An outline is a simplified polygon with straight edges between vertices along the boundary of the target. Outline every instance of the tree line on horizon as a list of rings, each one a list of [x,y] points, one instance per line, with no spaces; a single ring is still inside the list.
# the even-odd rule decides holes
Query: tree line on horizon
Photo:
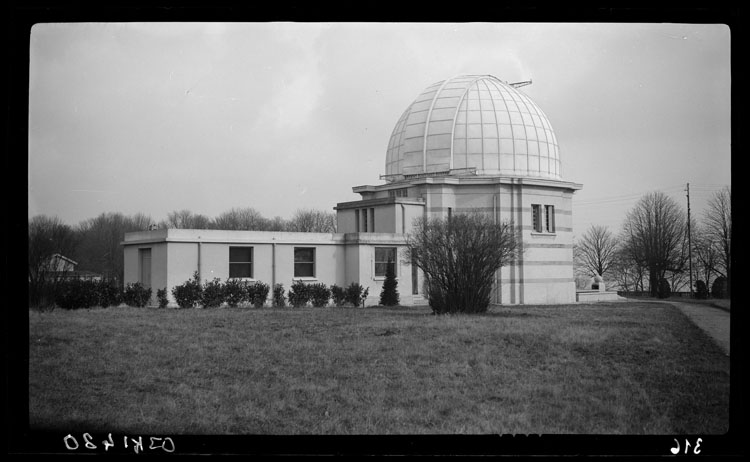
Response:
[[[78,262],[77,270],[96,273],[122,287],[123,280],[124,248],[121,244],[125,233],[155,229],[208,229],[266,231],[313,232],[336,233],[336,216],[334,212],[311,209],[298,209],[289,220],[278,216],[268,219],[252,207],[230,209],[213,218],[184,209],[170,212],[165,219],[155,223],[150,216],[140,213],[128,215],[118,212],[109,212],[84,220],[73,226],[66,224],[56,216],[38,215],[28,219],[28,277],[32,287],[43,284],[44,275],[50,273],[50,258],[57,253]]]
[[[664,290],[673,291],[686,287],[700,296],[711,290],[712,284],[721,278],[727,283],[723,294],[727,297],[731,294],[731,191],[728,186],[714,193],[699,221],[692,217],[688,228],[687,214],[677,202],[661,192],[654,192],[644,195],[628,213],[621,229],[615,233],[605,226],[593,225],[574,243],[574,257],[578,288],[593,276],[600,275],[609,287],[628,292],[648,292],[652,296],[664,296]],[[691,267],[693,288],[690,287]]]

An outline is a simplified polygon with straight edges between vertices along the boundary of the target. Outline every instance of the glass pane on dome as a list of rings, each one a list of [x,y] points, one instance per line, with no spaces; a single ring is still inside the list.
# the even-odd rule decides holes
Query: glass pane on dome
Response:
[[[451,133],[453,128],[453,123],[452,119],[447,121],[434,121],[429,124],[428,133],[431,135],[436,134]]]
[[[407,120],[407,125],[412,125],[418,123],[423,123],[426,121],[428,112],[427,110],[422,110],[424,111],[413,112],[409,117]]]
[[[499,168],[499,159],[497,154],[492,154],[485,152],[484,159],[484,170],[490,170],[497,171]]]
[[[467,142],[467,149],[470,155],[471,154],[481,154],[482,150],[482,140],[480,139],[468,139]]]
[[[498,108],[497,112],[496,113],[496,119],[498,123],[506,124],[510,124],[511,122],[510,116],[508,112],[506,112],[503,104],[502,108]]]
[[[500,157],[500,169],[505,171],[512,170],[513,170],[514,166],[513,159],[513,155],[506,154],[502,154],[498,157]]]
[[[499,124],[501,125],[498,125],[499,131],[499,137],[501,138],[505,138],[512,139],[513,135],[512,129],[510,125],[503,124]]]
[[[541,156],[543,157],[540,157],[540,171],[542,172],[549,173],[549,159],[546,157]]]
[[[523,123],[522,117],[521,117],[520,113],[516,112],[510,112],[509,114],[510,116],[511,124],[522,125]]]
[[[467,125],[467,137],[470,138],[481,138],[482,136],[482,128],[480,124],[471,124]]]
[[[460,168],[465,168],[467,167],[466,163],[467,159],[466,160],[465,147],[463,152],[457,152],[456,147],[458,147],[454,145],[453,168],[459,169]]]
[[[484,110],[481,112],[482,122],[485,123],[490,123],[494,124],[496,123],[495,114],[494,110]]]
[[[513,140],[511,139],[502,139],[502,137],[499,141],[500,147],[500,152],[503,154],[513,154],[514,152],[514,147]]]
[[[481,123],[481,116],[479,111],[468,111],[467,114],[467,120],[469,124],[472,124]]]
[[[539,143],[535,141],[530,141],[526,144],[528,145],[529,154],[538,156],[540,154],[539,149]]]
[[[483,150],[485,154],[491,154],[495,155],[499,153],[498,139],[486,139],[486,137],[483,141]],[[498,166],[496,164],[495,168]]]
[[[454,108],[433,108],[430,118],[431,121],[444,120],[450,120],[452,121],[456,111]]]
[[[540,163],[539,158],[540,157],[531,155],[528,158],[528,167],[529,171],[534,173],[539,172],[539,167]]]
[[[459,138],[454,138],[453,149],[454,154],[465,154],[466,152],[467,140],[463,138],[457,139]]]
[[[458,123],[455,125],[454,132],[454,138],[464,138],[466,137],[467,129],[466,131],[466,126],[467,125]]]
[[[486,138],[496,138],[498,137],[497,126],[494,124],[485,123],[483,124],[482,125],[482,129],[483,137]]]
[[[527,154],[527,144],[526,140],[515,140],[514,143],[514,152],[517,154]]]
[[[417,137],[422,137],[424,133],[425,125],[423,122],[418,124],[410,125],[407,126],[403,137],[407,139]]]
[[[440,97],[435,100],[434,108],[454,108],[458,105],[459,101],[459,97],[452,97],[448,98]]]
[[[516,155],[515,158],[515,171],[522,174],[526,173],[528,164],[526,155]]]
[[[523,125],[512,125],[513,137],[513,138],[517,140],[520,139],[525,139],[526,137],[525,129]]]
[[[478,100],[468,100],[467,105],[468,110],[473,111],[477,111],[481,109],[481,108],[480,104]]]
[[[465,124],[466,122],[467,114],[465,110],[462,110],[457,113],[456,120],[456,124]]]
[[[437,149],[450,148],[451,138],[450,134],[439,134],[433,135],[431,134],[427,136],[427,149],[430,150]]]
[[[479,169],[483,169],[483,155],[480,153],[469,153],[468,156],[468,163],[467,167],[475,167]]]
[[[526,136],[528,140],[536,141],[537,139],[537,131],[535,127],[527,125],[525,128],[526,132]]]

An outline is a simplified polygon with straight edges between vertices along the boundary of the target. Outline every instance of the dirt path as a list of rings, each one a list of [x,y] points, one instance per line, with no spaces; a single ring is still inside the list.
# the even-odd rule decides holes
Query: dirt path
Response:
[[[728,356],[730,353],[730,313],[722,309],[703,304],[688,303],[684,303],[672,301],[664,301],[664,303],[669,303],[681,310],[687,317],[699,327],[709,334]]]

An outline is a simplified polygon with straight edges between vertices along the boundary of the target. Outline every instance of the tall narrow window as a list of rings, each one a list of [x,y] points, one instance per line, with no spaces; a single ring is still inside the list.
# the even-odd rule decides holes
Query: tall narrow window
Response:
[[[229,247],[229,278],[253,278],[253,247]]]
[[[448,207],[447,212],[448,220],[451,220],[452,216],[452,208],[450,207]]]
[[[368,232],[368,213],[367,209],[362,209],[362,217],[363,221],[362,232]]]
[[[547,232],[554,233],[555,231],[555,222],[554,205],[545,205],[546,230]]]
[[[532,221],[533,231],[541,233],[543,228],[542,227],[541,204],[532,204]]]
[[[375,232],[375,225],[374,208],[370,208],[370,232]]]
[[[355,232],[360,232],[360,213],[359,209],[355,209]]]
[[[146,288],[151,288],[151,248],[143,248],[139,250],[140,269],[139,282]]]
[[[294,277],[308,277],[315,278],[315,248],[307,247],[294,247]]]
[[[385,277],[388,266],[390,266],[396,275],[396,261],[397,249],[394,247],[375,247],[375,277]]]

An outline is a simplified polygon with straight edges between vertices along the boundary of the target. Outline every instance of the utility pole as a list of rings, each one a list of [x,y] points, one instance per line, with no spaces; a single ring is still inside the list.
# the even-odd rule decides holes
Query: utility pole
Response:
[[[694,294],[693,292],[692,263],[692,254],[691,235],[690,202],[689,183],[687,183],[687,221],[688,246],[689,258],[689,271],[690,291],[690,295],[692,299]]]

